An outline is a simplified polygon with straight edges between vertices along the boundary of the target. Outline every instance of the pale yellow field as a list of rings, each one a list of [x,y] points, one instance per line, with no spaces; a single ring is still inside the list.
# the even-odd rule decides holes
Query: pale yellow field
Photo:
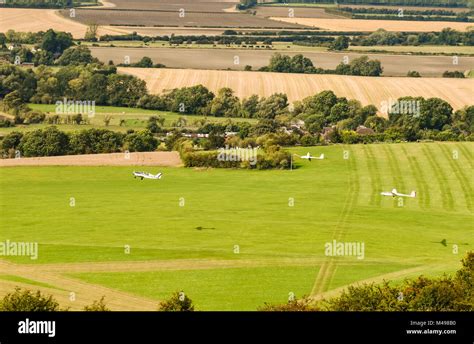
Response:
[[[368,77],[329,75],[288,74],[280,73],[254,72],[176,69],[118,68],[121,73],[134,75],[146,81],[150,92],[156,94],[175,88],[202,84],[214,92],[223,87],[228,87],[234,90],[237,96],[242,98],[255,94],[266,96],[279,92],[287,94],[290,101],[300,100],[324,90],[333,90],[337,95],[359,100],[363,105],[373,104],[381,110],[383,102],[387,102],[391,99],[395,100],[403,96],[439,97],[449,102],[455,109],[474,104],[474,79],[422,78],[392,77]]]
[[[21,32],[31,32],[46,31],[49,29],[68,32],[72,34],[74,38],[83,38],[87,29],[87,26],[69,19],[63,17],[56,13],[56,10],[46,9],[24,9],[2,8],[0,11],[0,32],[6,32],[9,30],[13,30]],[[118,29],[106,26],[108,27],[100,27],[98,35],[127,33],[127,30]]]
[[[351,19],[298,18],[276,17],[271,17],[270,19],[288,23],[305,25],[333,31],[375,31],[380,28],[382,28],[388,31],[404,31],[423,32],[440,31],[444,28],[448,27],[460,31],[466,31],[469,26],[474,27],[473,23],[453,22],[431,21],[410,21],[388,20],[373,20]]]

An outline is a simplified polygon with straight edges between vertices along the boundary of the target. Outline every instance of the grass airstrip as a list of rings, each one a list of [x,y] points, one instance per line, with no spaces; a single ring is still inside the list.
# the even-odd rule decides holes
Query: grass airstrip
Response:
[[[290,148],[292,152],[301,155],[309,151],[315,156],[325,152],[326,160],[308,162],[294,156],[295,169],[282,171],[259,171],[216,169],[160,168],[140,168],[152,173],[163,172],[164,176],[160,181],[132,179],[133,167],[18,167],[0,168],[0,241],[39,242],[38,260],[25,257],[1,257],[0,262],[37,269],[35,275],[0,272],[0,282],[19,280],[35,289],[35,283],[52,285],[50,294],[69,287],[66,280],[104,287],[142,298],[160,301],[180,289],[191,297],[199,310],[254,310],[265,303],[285,302],[292,293],[297,297],[308,295],[316,296],[358,281],[380,281],[387,278],[397,281],[422,274],[438,275],[455,271],[465,253],[473,248],[474,183],[472,170],[474,161],[474,143],[428,143],[412,143]],[[333,241],[365,243],[364,260],[354,256],[330,257],[325,255],[325,244]],[[393,189],[406,193],[416,190],[418,197],[401,199],[381,196],[379,192]],[[57,274],[55,279],[43,278],[40,271]]]

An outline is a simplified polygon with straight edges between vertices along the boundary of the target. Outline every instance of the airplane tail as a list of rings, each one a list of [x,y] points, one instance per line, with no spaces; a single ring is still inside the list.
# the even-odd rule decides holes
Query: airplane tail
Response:
[[[412,191],[410,194],[410,197],[415,198],[416,196],[416,191]]]
[[[325,157],[324,153],[322,153],[319,158],[319,159],[323,160]]]
[[[160,173],[158,173],[155,177],[155,178],[160,179],[161,179],[162,175],[161,171]]]

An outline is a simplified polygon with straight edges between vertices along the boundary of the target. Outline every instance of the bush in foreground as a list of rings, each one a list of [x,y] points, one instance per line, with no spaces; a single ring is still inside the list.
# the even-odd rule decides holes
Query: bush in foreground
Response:
[[[267,311],[430,311],[474,311],[474,252],[469,252],[463,260],[461,269],[453,276],[444,276],[437,278],[429,278],[421,276],[413,280],[405,280],[400,286],[392,286],[389,281],[385,281],[381,284],[364,284],[357,286],[350,286],[337,297],[314,302],[311,298],[306,297],[300,300],[293,300],[281,305],[274,305],[266,304],[258,310]]]
[[[15,312],[19,311],[23,312],[41,312],[60,311],[59,303],[54,299],[52,295],[47,296],[42,294],[39,290],[35,292],[17,287],[14,292],[8,294],[1,300],[0,305],[0,311],[6,311]]]
[[[179,312],[183,312],[194,311],[194,306],[191,299],[183,292],[175,292],[169,299],[164,301],[160,302],[158,310],[160,311],[169,312],[175,311]]]

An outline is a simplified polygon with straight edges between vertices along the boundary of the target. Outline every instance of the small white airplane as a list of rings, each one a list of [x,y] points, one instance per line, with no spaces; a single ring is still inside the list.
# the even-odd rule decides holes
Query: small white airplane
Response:
[[[150,173],[144,172],[133,172],[133,174],[134,178],[135,178],[139,177],[142,181],[145,177],[145,179],[161,179],[162,175],[162,173],[157,173],[159,174],[154,175]]]
[[[318,160],[323,160],[325,157],[323,152],[319,157],[317,157],[311,156],[309,152],[305,155],[302,156],[298,156],[303,159],[306,159],[310,161],[313,159]]]
[[[409,194],[405,194],[399,193],[396,189],[392,189],[392,191],[390,192],[381,192],[381,195],[385,196],[389,196],[396,197],[396,196],[401,197],[407,197],[414,198],[416,197],[416,193],[417,192],[413,191]]]

